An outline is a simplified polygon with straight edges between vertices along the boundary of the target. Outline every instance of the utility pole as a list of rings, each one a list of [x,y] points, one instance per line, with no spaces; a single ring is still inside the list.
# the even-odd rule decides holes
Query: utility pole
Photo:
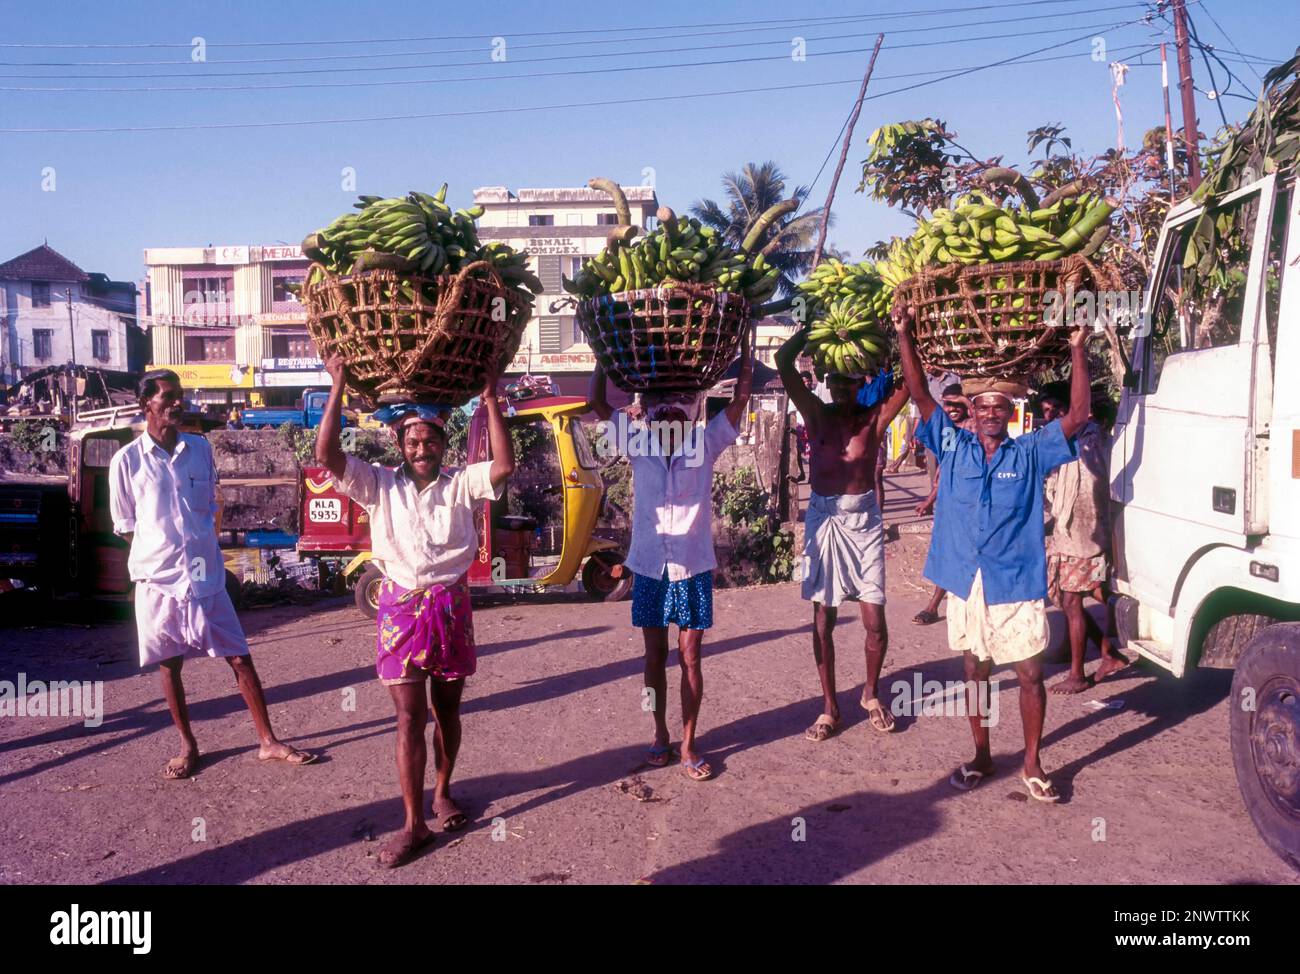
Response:
[[[1181,97],[1184,127],[1184,136],[1188,160],[1189,189],[1194,192],[1201,180],[1199,156],[1199,136],[1197,131],[1196,114],[1186,18],[1185,0],[1172,0],[1179,74],[1179,85]]]
[[[71,361],[72,365],[76,366],[75,345],[75,334],[73,318],[72,296],[71,291],[72,285],[68,284],[66,288],[66,298],[70,338],[71,356]]]
[[[847,156],[855,124],[859,116],[876,60],[885,35],[881,32],[877,37],[867,69],[855,104],[848,122],[839,160],[831,182],[822,218],[812,263],[814,269],[820,262],[825,244],[831,207]]]
[[[1174,139],[1170,103],[1168,67],[1166,45],[1163,41],[1160,45],[1165,134],[1165,145],[1166,165],[1168,170],[1171,206],[1173,202],[1176,182]]]

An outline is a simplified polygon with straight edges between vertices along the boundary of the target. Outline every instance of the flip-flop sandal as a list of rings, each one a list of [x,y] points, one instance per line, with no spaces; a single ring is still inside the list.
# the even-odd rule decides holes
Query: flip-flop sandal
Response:
[[[883,707],[878,698],[860,700],[861,705],[868,715],[868,720],[873,729],[883,733],[889,733],[894,731],[896,726],[893,716]]]
[[[444,832],[455,832],[464,829],[468,824],[468,817],[462,811],[456,811],[449,814],[442,822],[441,827]],[[441,816],[436,811],[432,813],[435,820],[441,819]]]
[[[913,617],[912,622],[917,625],[926,626],[934,624],[939,620],[938,613],[927,610],[922,610]]]
[[[655,767],[664,767],[672,763],[678,756],[672,749],[670,745],[653,745],[646,750],[645,763]]]
[[[841,728],[840,722],[823,713],[818,717],[813,726],[807,729],[804,733],[806,739],[816,742],[823,742],[838,734]]]
[[[1025,785],[1031,798],[1046,803],[1055,803],[1061,801],[1061,795],[1055,792],[1051,780],[1047,779],[1022,775],[1022,781]]]
[[[983,772],[969,767],[963,763],[950,777],[948,782],[952,787],[960,791],[967,792],[974,790],[985,779],[991,776],[992,772]]]
[[[408,863],[418,856],[421,851],[435,844],[435,835],[431,832],[422,838],[404,841],[399,845],[397,840],[387,845],[381,851],[378,860],[380,866],[389,869],[396,868]],[[394,851],[392,856],[386,860],[385,855],[389,854],[390,850]]]
[[[319,758],[319,754],[314,753],[295,748],[293,748],[288,756],[282,758],[272,757],[268,757],[264,758],[259,755],[259,760],[268,761],[274,761],[278,760],[293,766],[305,766],[316,762]]]
[[[715,774],[704,758],[700,758],[693,762],[688,760],[683,762],[684,773],[692,780],[697,781],[703,781],[710,780]]]

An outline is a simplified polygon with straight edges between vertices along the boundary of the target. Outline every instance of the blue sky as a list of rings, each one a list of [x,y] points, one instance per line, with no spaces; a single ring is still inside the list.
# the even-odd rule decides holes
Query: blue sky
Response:
[[[47,240],[84,268],[131,280],[141,278],[143,247],[293,242],[349,207],[353,196],[340,188],[344,166],[356,171],[356,192],[391,195],[448,181],[454,205],[466,205],[475,186],[571,186],[598,174],[638,184],[651,169],[660,200],[681,212],[696,198],[720,195],[719,176],[750,161],[776,160],[794,183],[810,184],[835,146],[812,196],[822,202],[838,155],[836,135],[848,115],[877,30],[887,35],[838,191],[831,242],[857,255],[873,241],[908,229],[904,217],[855,193],[867,134],[884,122],[928,116],[944,119],[974,153],[1025,162],[1025,131],[1044,123],[1064,123],[1078,150],[1099,153],[1117,137],[1107,60],[1136,61],[1137,50],[1158,43],[1164,24],[1107,27],[1141,17],[1147,5],[1117,0],[894,0],[795,4],[761,0],[722,4],[490,3],[212,2],[6,3],[0,15],[0,261]],[[1280,61],[1300,42],[1294,0],[1188,0],[1201,41],[1215,46],[1240,81],[1231,90],[1254,96],[1259,77],[1232,50]],[[1159,68],[1133,66],[1121,95],[1130,144],[1163,119]],[[60,133],[12,130],[217,125],[438,114],[432,118],[300,126]],[[981,66],[1067,41],[1034,56],[1059,60],[997,67],[892,95],[894,89],[941,77],[915,73]],[[1212,132],[1220,123],[1215,102],[1198,93],[1200,128]],[[92,88],[189,87],[242,86],[239,90],[88,91]],[[643,99],[751,88],[783,89],[672,100]],[[1221,98],[1229,120],[1244,117],[1251,102]],[[1200,57],[1193,65],[1197,88],[1211,88]],[[442,83],[362,86],[357,83],[430,79]],[[206,62],[191,60],[194,37],[206,43]],[[145,47],[35,47],[43,44],[158,45]],[[807,59],[791,58],[795,37],[804,37]],[[1094,61],[1095,37],[1105,38],[1106,58]]]

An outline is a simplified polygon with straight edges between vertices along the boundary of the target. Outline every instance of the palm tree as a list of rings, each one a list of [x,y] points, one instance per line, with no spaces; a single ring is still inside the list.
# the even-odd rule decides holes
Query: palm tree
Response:
[[[747,163],[739,173],[731,172],[724,175],[722,181],[726,195],[725,206],[710,199],[694,202],[689,210],[698,220],[718,231],[729,246],[738,248],[752,225],[765,210],[784,199],[794,198],[804,203],[810,187],[796,186],[791,193],[786,193],[786,176],[772,160],[761,164]],[[803,276],[810,270],[814,247],[822,216],[822,207],[783,217],[774,224],[758,244],[767,264],[782,271],[777,293],[789,296],[795,292],[794,278]]]

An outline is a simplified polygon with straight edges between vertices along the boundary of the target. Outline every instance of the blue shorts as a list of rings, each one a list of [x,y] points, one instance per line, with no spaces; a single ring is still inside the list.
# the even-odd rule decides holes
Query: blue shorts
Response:
[[[632,597],[632,623],[635,627],[646,628],[666,627],[673,623],[684,629],[709,629],[712,625],[712,571],[705,571],[679,581],[669,582],[666,568],[660,580],[638,574],[634,575]]]

